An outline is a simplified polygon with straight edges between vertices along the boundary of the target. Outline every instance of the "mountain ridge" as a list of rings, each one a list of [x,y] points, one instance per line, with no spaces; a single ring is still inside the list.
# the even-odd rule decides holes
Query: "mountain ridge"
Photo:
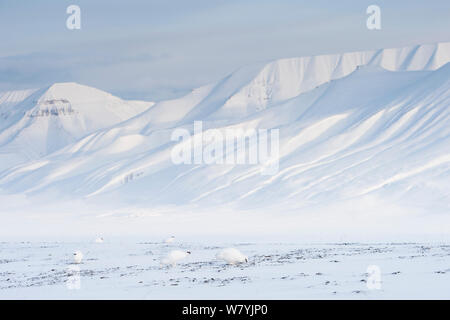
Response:
[[[56,83],[41,89],[25,91],[21,94],[10,92],[0,94],[0,112],[3,116],[0,122],[0,146],[2,153],[16,156],[16,162],[24,162],[45,156],[97,130],[117,124],[142,112],[153,105],[153,102],[125,101],[104,91],[75,83]],[[4,166],[6,161],[0,161]],[[10,98],[19,95],[16,99]]]
[[[418,203],[445,211],[447,206],[450,170],[447,146],[450,141],[450,42],[431,45],[279,60],[265,65],[258,64],[238,70],[218,82],[195,89],[184,97],[156,103],[128,118],[79,137],[28,163],[16,163],[0,173],[0,188],[7,194],[26,194],[31,197],[49,194],[92,201],[108,201],[147,206],[168,205],[229,206],[239,208],[271,207],[291,210],[313,204],[377,196],[397,204]],[[280,128],[280,170],[272,176],[261,176],[259,165],[174,165],[171,160],[171,150],[177,143],[170,139],[173,130],[180,127],[193,133],[193,121],[203,120],[204,130]],[[58,84],[42,101],[69,98]],[[1,138],[0,131],[0,152],[5,153]]]

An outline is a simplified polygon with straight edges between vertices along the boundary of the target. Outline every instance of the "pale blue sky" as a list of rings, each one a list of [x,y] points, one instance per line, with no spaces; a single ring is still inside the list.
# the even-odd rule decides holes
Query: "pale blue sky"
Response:
[[[450,41],[450,0],[389,0],[385,1],[347,0],[296,0],[141,0],[116,1],[112,0],[34,0],[0,0],[0,90],[40,87],[56,82],[73,81],[100,88],[125,98],[157,100],[181,95],[193,88],[219,79],[239,67],[250,63],[289,57],[327,53],[333,53],[445,41]],[[369,31],[366,27],[366,9],[371,3],[381,6],[382,31]],[[81,30],[70,31],[66,27],[66,7],[74,3],[81,7]]]

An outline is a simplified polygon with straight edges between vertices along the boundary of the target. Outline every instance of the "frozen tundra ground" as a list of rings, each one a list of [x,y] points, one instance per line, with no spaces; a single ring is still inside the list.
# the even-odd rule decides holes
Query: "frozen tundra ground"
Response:
[[[450,244],[436,243],[342,243],[320,244],[264,243],[231,243],[206,246],[198,243],[168,244],[152,242],[109,242],[102,243],[36,242],[0,242],[0,299],[226,299],[395,299],[399,298],[450,299]],[[231,266],[214,258],[219,249],[231,246],[237,248],[249,257],[249,263],[238,266]],[[193,253],[174,268],[160,268],[160,259],[172,249],[189,250]],[[73,251],[83,251],[84,258],[81,264],[73,263]],[[379,278],[372,272],[374,267],[380,271]]]

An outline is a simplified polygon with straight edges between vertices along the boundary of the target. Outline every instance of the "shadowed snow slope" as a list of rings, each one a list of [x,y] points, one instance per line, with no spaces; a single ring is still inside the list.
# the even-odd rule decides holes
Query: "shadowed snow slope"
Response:
[[[98,90],[74,84],[57,84],[44,90],[12,92],[1,94],[0,151],[3,163],[9,163],[10,168],[0,172],[0,187],[5,194],[24,193],[31,196],[49,194],[102,202],[114,200],[122,204],[145,205],[232,205],[236,208],[268,207],[293,209],[309,205],[374,196],[399,205],[406,203],[448,212],[450,183],[450,42],[404,48],[287,59],[243,68],[216,83],[194,90],[184,98],[156,103],[150,109],[148,103],[126,102]],[[259,165],[174,165],[171,160],[171,151],[175,143],[169,139],[174,128],[185,128],[192,132],[195,120],[203,120],[203,130],[214,128],[221,129],[280,128],[280,168],[274,175],[261,175]],[[24,155],[33,160],[23,164]]]

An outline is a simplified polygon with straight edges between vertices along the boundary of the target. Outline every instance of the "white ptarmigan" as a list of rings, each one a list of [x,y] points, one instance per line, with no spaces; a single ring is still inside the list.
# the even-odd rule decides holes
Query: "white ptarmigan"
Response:
[[[104,242],[104,238],[102,237],[97,237],[94,242],[97,243],[103,243]]]
[[[233,248],[227,248],[225,249],[224,249],[216,255],[217,259],[226,261],[229,264],[233,265],[242,263],[246,263],[248,262],[248,258],[237,249]]]
[[[177,262],[185,258],[192,253],[190,251],[186,251],[174,250],[170,252],[169,252],[167,256],[161,261],[161,265],[170,265],[173,267],[175,266]]]
[[[80,264],[82,262],[83,256],[82,252],[81,251],[77,251],[73,253],[73,257],[74,261],[76,264]]]
[[[167,245],[168,244],[173,243],[175,241],[175,237],[174,236],[172,236],[168,238],[164,241]]]

